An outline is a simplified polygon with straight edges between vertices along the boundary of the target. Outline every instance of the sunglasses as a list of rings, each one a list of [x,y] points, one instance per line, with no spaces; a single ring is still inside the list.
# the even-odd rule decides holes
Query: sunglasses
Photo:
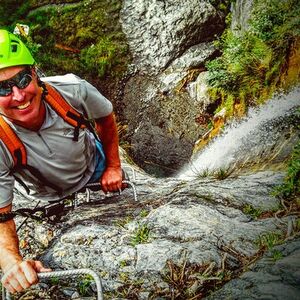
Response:
[[[0,97],[9,96],[12,92],[12,90],[13,86],[17,86],[19,89],[23,89],[27,87],[31,82],[32,80],[32,76],[31,69],[28,67],[18,73],[13,77],[7,80],[1,81],[0,82]]]

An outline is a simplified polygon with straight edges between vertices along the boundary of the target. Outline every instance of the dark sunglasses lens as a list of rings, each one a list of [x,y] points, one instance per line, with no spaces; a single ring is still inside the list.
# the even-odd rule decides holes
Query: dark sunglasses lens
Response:
[[[23,89],[27,87],[30,83],[32,81],[31,70],[26,68],[26,69],[20,72],[14,77],[12,79],[0,82],[0,96],[7,96],[11,94],[12,92],[12,88],[13,86],[17,86],[19,89]]]
[[[0,82],[0,96],[8,96],[12,91],[12,90],[9,84],[7,83],[9,82],[3,81],[5,82]]]
[[[23,89],[27,87],[30,83],[32,79],[31,75],[27,74],[25,74],[20,80],[17,84],[16,82],[18,88]]]

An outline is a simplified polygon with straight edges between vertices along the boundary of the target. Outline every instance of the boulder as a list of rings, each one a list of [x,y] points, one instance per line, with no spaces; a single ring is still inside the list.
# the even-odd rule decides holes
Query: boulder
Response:
[[[169,1],[138,0],[133,2],[129,0],[124,0],[122,10],[120,16],[123,30],[127,37],[134,60],[139,69],[148,73],[157,74],[168,66],[173,60],[177,58],[189,48],[201,42],[212,40],[214,36],[224,29],[224,21],[222,17],[214,7],[207,1],[191,0],[188,4],[179,0]]]

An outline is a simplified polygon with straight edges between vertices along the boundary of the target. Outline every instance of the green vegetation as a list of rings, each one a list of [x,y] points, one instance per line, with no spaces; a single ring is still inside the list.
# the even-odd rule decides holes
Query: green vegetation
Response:
[[[55,277],[51,277],[49,280],[52,286],[53,285],[58,285],[60,280],[59,279],[56,275]]]
[[[219,169],[213,173],[213,177],[216,179],[221,180],[223,180],[230,176],[230,174],[233,172],[228,169],[221,168]]]
[[[232,32],[230,29],[225,30],[221,38],[216,44],[222,53],[221,56],[207,63],[208,75],[208,82],[210,86],[210,94],[212,98],[221,103],[218,109],[219,110],[226,106],[227,116],[231,116],[235,114],[236,105],[240,106],[240,110],[245,111],[249,105],[259,104],[267,99],[276,89],[284,87],[286,83],[283,79],[283,75],[286,71],[289,58],[293,51],[296,43],[300,35],[300,2],[296,0],[289,0],[285,1],[277,0],[272,0],[260,1],[256,0],[252,14],[250,23],[249,30],[237,33]]]
[[[32,52],[40,68],[45,71],[47,75],[62,74],[70,72],[75,73],[87,79],[96,85],[98,79],[110,76],[117,78],[121,76],[126,69],[130,58],[128,54],[128,47],[119,22],[119,12],[121,8],[122,0],[116,0],[110,1],[106,0],[102,1],[93,0],[89,1],[21,1],[4,1],[0,9],[0,27],[13,31],[16,23],[28,24],[30,28],[30,36],[25,41]],[[68,2],[68,5],[54,5]],[[46,7],[41,7],[48,4],[51,4]]]
[[[161,275],[163,280],[169,285],[169,289],[156,287],[152,295],[151,299],[161,298],[164,299],[202,299],[208,292],[213,290],[220,286],[232,278],[233,274],[230,270],[225,270],[224,264],[221,268],[217,268],[215,263],[213,262],[204,265],[198,264],[191,264],[185,259],[183,263],[177,264],[170,260],[167,261],[166,266]]]
[[[197,175],[201,180],[201,178],[205,178],[210,176],[210,172],[208,168],[205,168],[205,169],[198,173]]]
[[[80,280],[78,288],[80,295],[85,296],[89,296],[91,293],[90,288],[91,290],[91,285],[94,280],[92,276],[90,275],[86,275]]]
[[[281,233],[273,232],[269,232],[271,233],[267,233],[260,236],[258,241],[257,242],[259,246],[267,250],[271,250],[274,246],[282,243],[283,241],[282,235]]]
[[[149,212],[147,209],[144,209],[140,212],[139,216],[142,218],[144,218],[148,216]]]
[[[121,260],[120,263],[120,268],[124,268],[124,267],[128,266],[128,261],[126,260]]]
[[[19,20],[23,19],[27,14],[30,8],[30,1],[8,0],[1,0],[0,13],[0,27],[3,27],[9,30],[13,29],[12,24]]]
[[[114,225],[122,228],[125,228],[126,225],[132,221],[133,221],[133,217],[131,216],[127,216],[121,219],[117,219],[119,220],[114,221]]]
[[[283,256],[282,252],[276,249],[275,248],[272,252],[272,258],[274,262],[279,260],[283,258]]]
[[[274,195],[280,198],[287,199],[296,199],[300,194],[300,140],[297,145],[295,147],[292,154],[291,159],[290,159],[288,164],[287,173],[283,183],[279,186],[274,189],[273,195]]]
[[[143,279],[131,279],[128,272],[120,272],[119,275],[118,282],[122,282],[122,286],[118,287],[117,290],[115,290],[111,292],[107,292],[104,294],[104,298],[107,299],[139,299],[139,293],[141,292],[143,283],[144,283]]]
[[[200,179],[208,177],[212,177],[219,180],[223,180],[230,176],[232,174],[232,170],[229,169],[231,168],[220,168],[216,170],[211,170],[211,171],[207,168],[197,174],[198,178]]]
[[[120,51],[122,52],[119,54],[125,54],[127,49],[124,47],[118,50],[118,44],[109,38],[104,37],[95,45],[93,44],[89,47],[84,49],[81,54],[81,59],[85,66],[93,73],[97,73],[98,77],[103,77],[112,67],[117,62],[115,59],[117,56],[117,52]]]
[[[132,246],[136,246],[138,244],[147,243],[149,239],[150,234],[150,230],[147,225],[148,224],[139,224],[137,229],[135,231],[131,239],[131,244]]]
[[[261,209],[254,208],[251,204],[246,204],[248,205],[245,205],[243,209],[243,213],[250,216],[254,219],[256,219],[260,217],[262,213]]]
[[[225,12],[223,13],[228,13],[230,9],[231,3],[233,3],[236,1],[234,0],[209,0],[210,3],[216,8],[220,11]]]

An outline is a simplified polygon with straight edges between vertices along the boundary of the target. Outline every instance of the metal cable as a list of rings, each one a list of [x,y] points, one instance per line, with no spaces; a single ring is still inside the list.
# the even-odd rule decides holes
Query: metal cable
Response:
[[[72,270],[56,271],[39,273],[37,274],[39,279],[45,279],[53,277],[70,277],[75,275],[79,275],[86,274],[92,276],[96,284],[97,292],[97,300],[103,300],[103,290],[101,280],[97,273],[92,270],[88,269],[74,269]],[[6,290],[6,298],[5,295],[4,290],[2,290],[3,300],[9,300],[11,299],[10,295]]]
[[[127,168],[131,170],[132,172],[133,180],[136,180],[136,174],[135,169],[131,166],[127,165],[129,166],[124,166],[121,168],[126,169]]]

